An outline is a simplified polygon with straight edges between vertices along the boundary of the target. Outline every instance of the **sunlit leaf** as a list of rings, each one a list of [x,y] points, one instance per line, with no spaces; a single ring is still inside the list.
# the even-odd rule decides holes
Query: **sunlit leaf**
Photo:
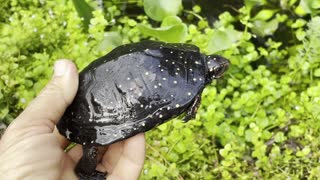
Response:
[[[264,21],[268,20],[275,14],[276,10],[264,9],[266,10],[261,10],[256,16],[251,19],[255,20],[260,20]]]
[[[161,27],[157,28],[152,28],[152,27],[141,24],[138,25],[139,30],[144,34],[148,36],[152,36],[162,41],[169,42],[184,42],[187,35],[187,26],[183,23],[181,21],[178,17],[173,16],[169,16],[163,20]]]
[[[219,51],[225,50],[231,48],[233,44],[239,40],[241,39],[242,33],[237,31],[233,29],[227,29],[223,30],[216,30],[213,34],[208,44],[207,50],[210,55]]]
[[[277,19],[273,19],[271,20],[266,22],[266,21],[257,20],[253,22],[253,24],[252,31],[259,36],[263,36],[270,35],[275,32],[278,28],[279,23]]]
[[[108,32],[105,32],[104,34],[104,38],[99,47],[101,50],[105,50],[109,51],[118,46],[122,44],[122,39],[121,35],[117,32],[113,32],[112,31]]]
[[[320,6],[320,1],[316,0],[301,0],[298,7],[295,9],[296,13],[302,16],[308,14],[314,14],[318,12],[319,12]]]
[[[260,5],[263,5],[267,3],[267,1],[265,0],[244,0],[245,6],[249,11],[250,11],[252,7]]]
[[[144,10],[147,15],[152,19],[158,21],[162,21],[165,17],[169,16],[173,16],[178,14],[180,9],[182,5],[182,0],[144,0]]]
[[[182,24],[182,22],[180,18],[176,16],[169,16],[164,19],[163,20],[161,24],[161,27],[166,27],[179,24]]]

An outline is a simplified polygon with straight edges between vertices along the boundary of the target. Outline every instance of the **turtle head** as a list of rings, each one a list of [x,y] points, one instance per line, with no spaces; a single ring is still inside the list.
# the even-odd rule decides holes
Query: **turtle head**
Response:
[[[212,80],[220,78],[228,68],[230,63],[227,59],[217,55],[208,55],[210,56],[205,56],[207,66],[206,81],[207,83],[211,83]]]

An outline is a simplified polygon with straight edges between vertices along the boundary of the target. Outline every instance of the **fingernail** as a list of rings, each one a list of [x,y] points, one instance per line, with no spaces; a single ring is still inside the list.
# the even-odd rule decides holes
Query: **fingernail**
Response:
[[[55,62],[54,67],[54,76],[62,76],[66,73],[67,67],[67,63],[63,60],[59,60]]]

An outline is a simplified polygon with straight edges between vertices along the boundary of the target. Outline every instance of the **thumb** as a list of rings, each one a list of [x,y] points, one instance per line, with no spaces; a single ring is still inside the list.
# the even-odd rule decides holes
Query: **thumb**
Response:
[[[65,109],[69,106],[76,94],[78,87],[78,73],[75,65],[71,61],[67,60],[60,60],[55,63],[54,68],[54,74],[52,79],[40,93],[28,106],[19,116],[16,120],[15,124],[21,127],[40,126],[44,126],[49,127],[51,133],[54,129],[54,126],[64,113]]]

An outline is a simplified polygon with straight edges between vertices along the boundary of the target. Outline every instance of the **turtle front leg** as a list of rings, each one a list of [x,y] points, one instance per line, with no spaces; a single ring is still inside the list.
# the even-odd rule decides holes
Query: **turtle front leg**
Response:
[[[195,118],[197,111],[200,105],[201,100],[201,96],[199,95],[198,94],[195,98],[195,99],[192,104],[188,109],[185,117],[184,118],[184,122],[188,122],[190,120]]]

